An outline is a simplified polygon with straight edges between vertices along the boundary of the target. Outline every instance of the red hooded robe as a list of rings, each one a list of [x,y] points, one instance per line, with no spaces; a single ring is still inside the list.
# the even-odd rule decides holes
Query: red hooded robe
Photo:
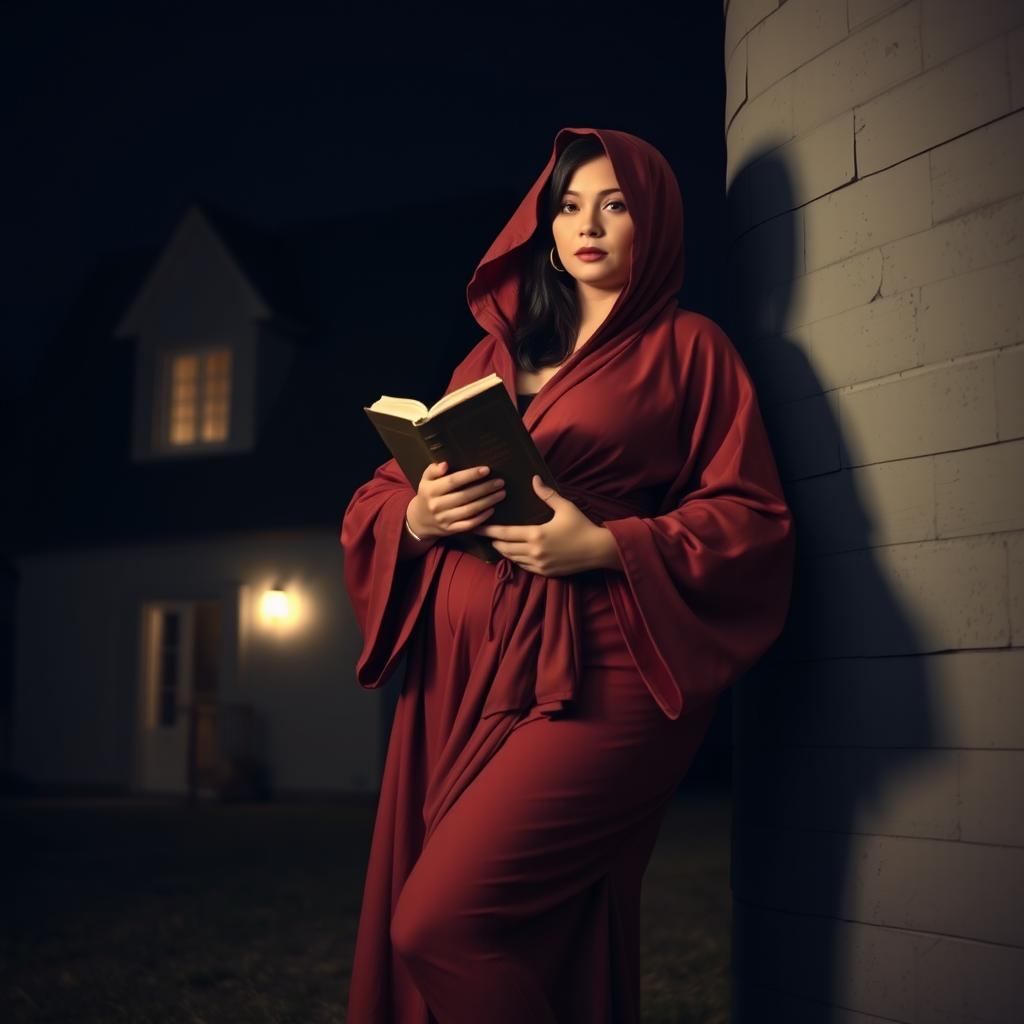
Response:
[[[566,498],[612,533],[622,571],[597,570],[620,628],[623,656],[631,659],[654,700],[670,720],[709,705],[759,659],[781,631],[790,600],[795,534],[748,371],[727,335],[708,317],[677,306],[683,277],[683,211],[677,178],[662,154],[643,140],[622,131],[566,127],[558,132],[547,165],[479,264],[467,288],[468,305],[485,335],[455,369],[445,393],[494,371],[516,402],[516,369],[511,343],[518,302],[520,266],[544,206],[544,191],[559,153],[580,134],[600,137],[635,224],[629,278],[606,319],[541,388],[522,418]],[[500,746],[517,714],[533,706],[552,716],[574,699],[581,672],[581,587],[573,576],[544,578],[504,558],[491,567],[438,541],[420,558],[397,560],[406,509],[415,492],[392,458],[353,494],[341,525],[345,582],[364,641],[355,676],[365,689],[385,684],[403,653],[408,655],[406,681],[393,722],[364,895],[349,1006],[353,1021],[427,1021],[425,1008],[393,965],[387,924],[407,875],[440,818]],[[488,572],[489,592],[476,595],[487,610],[486,639],[464,658],[442,662],[424,646],[428,619],[439,614],[458,636],[458,602],[435,586],[446,558],[474,559],[473,573]],[[442,683],[456,693],[443,730],[424,731],[418,704],[424,686]]]

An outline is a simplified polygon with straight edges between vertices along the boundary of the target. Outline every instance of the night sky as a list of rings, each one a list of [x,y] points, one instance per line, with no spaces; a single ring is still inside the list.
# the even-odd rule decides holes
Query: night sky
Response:
[[[343,4],[238,6],[155,3],[128,5],[6,4],[0,34],[0,69],[7,145],[2,277],[3,371],[9,394],[24,391],[32,367],[100,254],[162,243],[198,193],[256,225],[275,227],[434,199],[450,199],[505,185],[522,197],[546,164],[555,132],[566,125],[615,128],[643,136],[663,151],[679,175],[684,200],[687,268],[682,304],[715,316],[724,219],[724,83],[721,0],[699,0],[670,6],[668,18],[652,5],[475,6],[453,15],[441,7],[414,11],[384,6],[374,13]],[[474,266],[484,251],[466,255]]]

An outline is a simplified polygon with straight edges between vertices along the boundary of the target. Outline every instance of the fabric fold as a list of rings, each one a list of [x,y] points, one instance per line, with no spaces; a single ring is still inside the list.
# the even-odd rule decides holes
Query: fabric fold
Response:
[[[340,530],[340,541],[345,551],[343,566],[344,580],[363,639],[362,649],[356,664],[356,679],[366,689],[378,688],[387,682],[411,635],[440,565],[443,552],[435,545],[419,557],[403,560],[398,558],[407,508],[415,493],[395,460],[391,459],[377,468],[372,478],[356,490],[347,507]]]
[[[626,642],[653,694],[668,717],[677,718],[686,703],[695,707],[717,698],[758,660],[783,629],[791,594],[795,548],[794,528],[749,374],[725,333],[710,322],[694,349],[691,372],[702,386],[693,390],[681,420],[681,441],[692,453],[669,488],[665,504],[675,506],[651,517],[631,516],[603,521],[615,540],[624,573],[608,579],[609,593]]]

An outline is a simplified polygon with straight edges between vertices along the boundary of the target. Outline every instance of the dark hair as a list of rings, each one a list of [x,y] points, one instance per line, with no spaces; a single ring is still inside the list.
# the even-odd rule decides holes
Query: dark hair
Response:
[[[585,162],[606,154],[600,139],[594,135],[585,135],[576,139],[563,150],[553,168],[546,191],[538,198],[538,224],[523,263],[520,298],[512,341],[517,367],[533,372],[544,366],[559,365],[572,353],[581,324],[581,316],[574,279],[566,272],[556,272],[550,260],[552,241],[547,229],[560,212],[562,196],[576,169]]]

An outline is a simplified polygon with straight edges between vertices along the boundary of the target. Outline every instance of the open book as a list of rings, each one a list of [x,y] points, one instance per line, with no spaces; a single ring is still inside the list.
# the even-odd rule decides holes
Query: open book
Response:
[[[549,487],[559,487],[522,421],[521,416],[498,374],[492,373],[450,392],[429,407],[417,400],[383,395],[364,410],[415,491],[428,464],[448,461],[448,473],[486,464],[491,470],[483,479],[503,478],[506,494],[482,524],[518,525],[539,524],[553,517],[553,511],[534,491],[531,480],[536,472]],[[501,558],[488,537],[468,531],[443,537],[441,541],[491,563]]]

